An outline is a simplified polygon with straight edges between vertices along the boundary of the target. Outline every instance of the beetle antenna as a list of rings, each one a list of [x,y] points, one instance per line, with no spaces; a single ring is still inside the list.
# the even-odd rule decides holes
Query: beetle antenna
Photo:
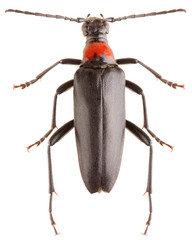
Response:
[[[84,18],[72,18],[64,16],[58,15],[46,14],[35,12],[23,11],[19,10],[7,9],[5,12],[5,13],[10,12],[20,13],[23,14],[32,15],[44,17],[51,18],[62,19],[72,21],[79,23],[83,22],[87,22],[88,21]]]
[[[186,12],[186,10],[184,9],[172,9],[174,10],[165,11],[157,12],[153,12],[145,14],[141,14],[135,15],[135,14],[127,16],[116,18],[111,17],[109,18],[104,19],[105,21],[110,22],[114,22],[118,21],[125,20],[132,18],[138,18],[143,17],[154,16],[164,14],[179,12]]]

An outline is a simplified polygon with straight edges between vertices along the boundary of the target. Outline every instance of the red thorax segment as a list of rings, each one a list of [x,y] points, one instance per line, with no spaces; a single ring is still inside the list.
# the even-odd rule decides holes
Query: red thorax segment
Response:
[[[107,43],[103,42],[93,42],[88,44],[87,44],[84,49],[83,54],[83,62],[85,62],[89,60],[93,60],[95,56],[100,57],[105,57],[106,59],[115,61],[113,53],[111,49]]]

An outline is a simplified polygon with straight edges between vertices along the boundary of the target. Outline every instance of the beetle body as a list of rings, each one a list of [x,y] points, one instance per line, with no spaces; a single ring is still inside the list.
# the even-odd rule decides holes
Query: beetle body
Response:
[[[75,74],[74,81],[74,123],[77,148],[81,174],[85,184],[90,193],[94,193],[102,190],[106,192],[110,192],[117,178],[119,171],[124,141],[125,121],[125,74],[117,65],[112,51],[108,44],[106,35],[109,28],[108,24],[101,19],[91,17],[92,21],[83,24],[82,29],[84,34],[87,38],[86,45],[83,52],[83,58],[81,66]]]

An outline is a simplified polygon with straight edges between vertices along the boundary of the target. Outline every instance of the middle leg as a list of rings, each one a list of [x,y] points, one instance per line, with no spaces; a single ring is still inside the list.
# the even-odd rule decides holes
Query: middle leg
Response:
[[[126,87],[133,91],[134,92],[142,96],[143,107],[144,121],[144,126],[143,126],[148,132],[151,136],[155,138],[155,140],[163,146],[164,145],[166,145],[171,148],[171,152],[173,149],[174,148],[170,145],[166,143],[159,138],[150,130],[148,125],[147,110],[146,105],[145,96],[142,89],[136,84],[128,80],[126,80]]]
[[[58,95],[59,95],[70,89],[73,85],[73,80],[69,80],[71,81],[68,81],[63,84],[58,88],[57,88],[54,99],[53,108],[52,121],[51,128],[41,139],[27,147],[28,152],[30,148],[35,145],[38,146],[50,135],[55,128],[56,126],[56,108]]]

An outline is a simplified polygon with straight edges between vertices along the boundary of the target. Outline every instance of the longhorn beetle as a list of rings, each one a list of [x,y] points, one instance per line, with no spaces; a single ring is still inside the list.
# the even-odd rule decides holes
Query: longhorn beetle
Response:
[[[143,105],[144,123],[144,127],[153,138],[162,145],[166,145],[173,150],[172,146],[159,139],[149,128],[148,124],[145,97],[142,89],[137,85],[129,80],[125,80],[125,74],[118,65],[125,64],[139,64],[145,68],[161,81],[169,86],[174,88],[179,87],[184,88],[184,85],[180,85],[166,80],[158,73],[139,60],[132,58],[115,59],[112,51],[108,44],[107,37],[109,30],[109,26],[108,22],[112,23],[123,20],[177,12],[187,12],[183,9],[180,9],[143,14],[126,16],[117,18],[111,17],[105,19],[101,13],[101,18],[95,17],[90,17],[90,13],[86,18],[71,18],[63,16],[8,9],[4,12],[12,12],[58,19],[62,19],[72,21],[79,23],[83,23],[82,28],[83,34],[86,38],[86,45],[83,52],[83,60],[77,59],[65,58],[55,63],[36,76],[36,78],[28,82],[13,87],[23,89],[33,84],[43,77],[48,72],[59,64],[67,64],[78,65],[79,69],[76,72],[73,79],[62,84],[57,90],[54,98],[52,124],[50,130],[38,141],[27,147],[28,150],[35,145],[39,146],[52,132],[56,126],[56,106],[58,96],[74,86],[74,119],[68,122],[58,129],[50,138],[48,144],[49,193],[50,194],[49,209],[51,223],[56,234],[58,234],[52,214],[52,196],[55,191],[53,179],[51,156],[51,147],[55,144],[72,129],[75,128],[75,133],[78,156],[81,174],[86,187],[90,193],[94,193],[102,191],[106,192],[110,192],[116,181],[119,172],[124,141],[124,136],[125,128],[129,130],[146,145],[149,146],[149,160],[148,179],[146,191],[149,199],[149,215],[146,224],[146,228],[143,234],[146,235],[151,221],[152,213],[152,202],[151,198],[152,188],[152,154],[153,150],[151,140],[147,134],[133,123],[125,119],[125,87],[142,96]]]

